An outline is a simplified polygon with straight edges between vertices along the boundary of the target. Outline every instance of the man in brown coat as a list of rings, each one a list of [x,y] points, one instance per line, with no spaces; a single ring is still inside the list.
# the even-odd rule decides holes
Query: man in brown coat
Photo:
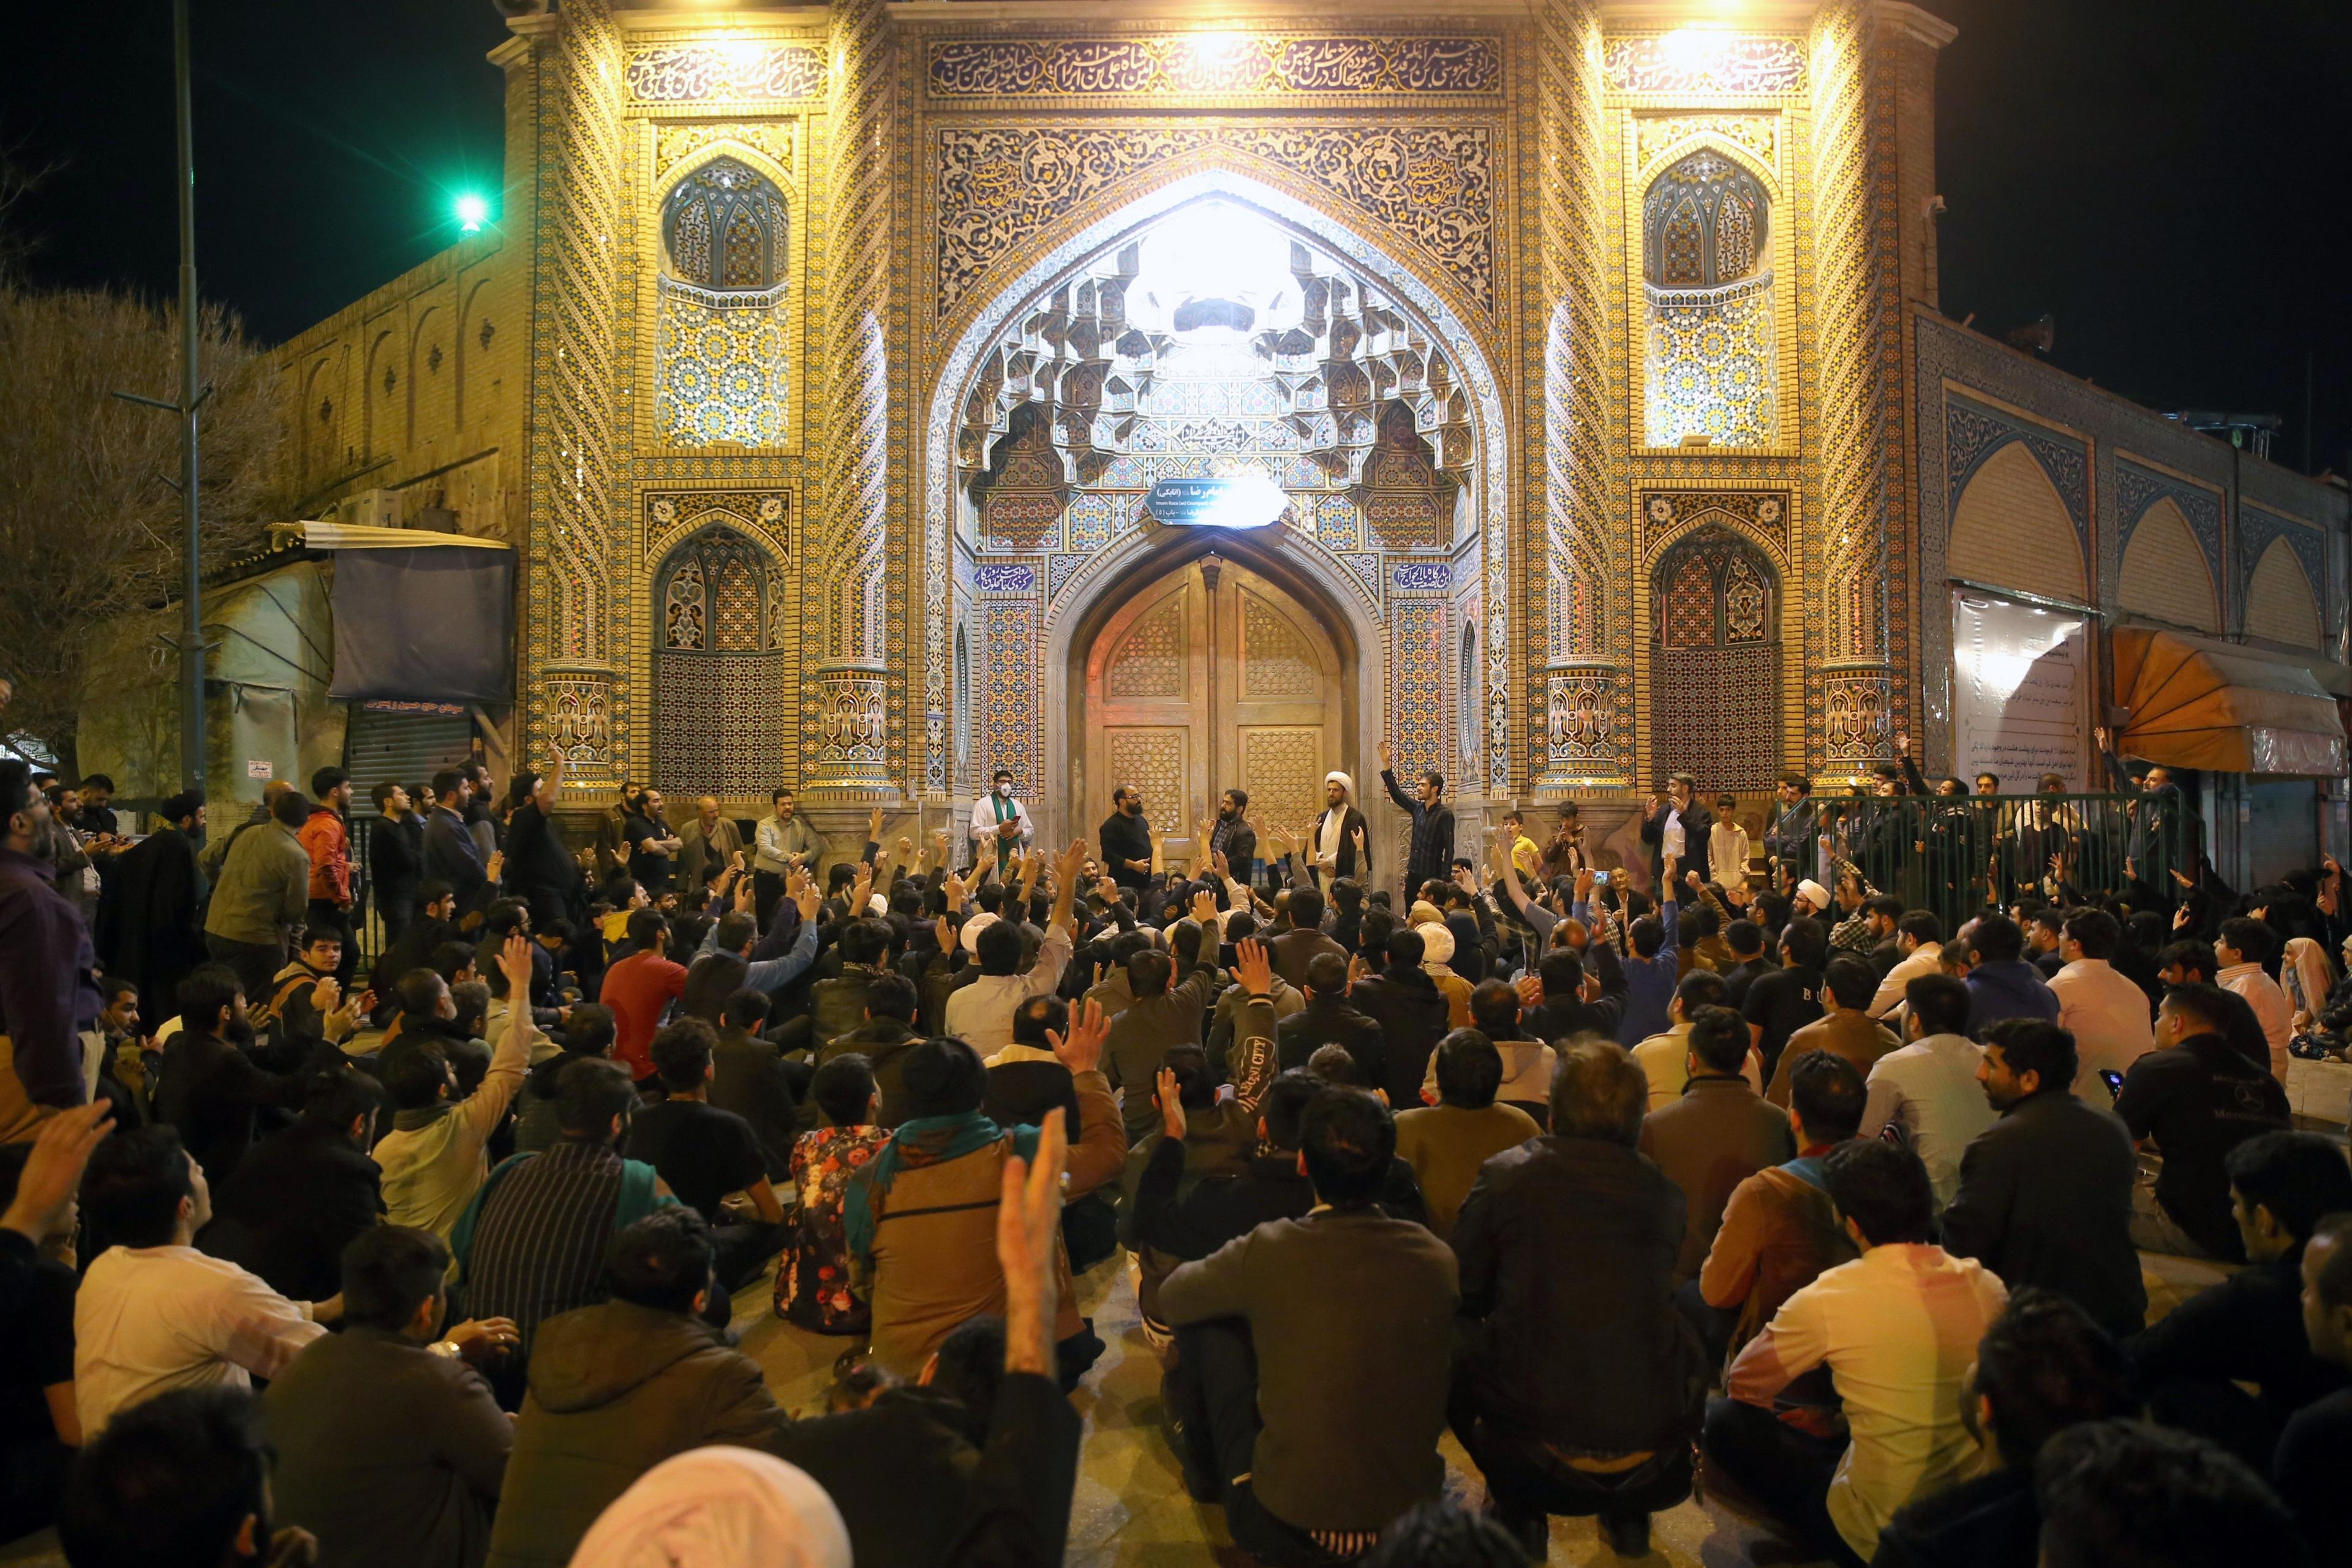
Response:
[[[1716,1362],[1725,1365],[1770,1321],[1782,1303],[1825,1270],[1853,1259],[1856,1253],[1823,1182],[1823,1161],[1833,1147],[1855,1136],[1866,1098],[1864,1080],[1843,1058],[1818,1052],[1791,1072],[1792,1124],[1798,1157],[1759,1172],[1740,1184],[1731,1195],[1698,1278],[1677,1295],[1677,1305],[1697,1325]]]
[[[608,1262],[614,1297],[604,1303],[561,1314],[541,1323],[531,1352],[528,1393],[519,1419],[490,1542],[488,1568],[563,1568],[599,1514],[648,1468],[677,1454],[713,1443],[761,1447],[772,1439],[782,1418],[757,1363],[730,1347],[699,1316],[709,1298],[715,1253],[709,1226],[693,1210],[670,1205],[639,1221],[615,1237]]]
[[[1901,1047],[1900,1039],[1867,1014],[1879,985],[1876,973],[1863,958],[1839,957],[1826,964],[1821,1000],[1825,1011],[1821,1018],[1791,1033],[1780,1056],[1765,1098],[1784,1110],[1790,1103],[1790,1081],[1794,1064],[1808,1053],[1828,1050],[1851,1063],[1865,1079],[1879,1058]]]
[[[1785,1116],[1759,1097],[1740,1071],[1747,1059],[1749,1037],[1744,1021],[1727,1007],[1702,1007],[1691,1020],[1689,1078],[1679,1099],[1644,1117],[1638,1147],[1683,1191],[1686,1203],[1685,1228],[1675,1274],[1677,1286],[1697,1275],[1733,1189],[1758,1171],[1784,1162],[1795,1152]]]
[[[1304,991],[1307,984],[1307,966],[1318,953],[1338,954],[1344,965],[1349,956],[1347,950],[1319,928],[1325,908],[1322,891],[1309,885],[1292,888],[1287,910],[1291,929],[1275,935],[1265,942],[1277,973],[1292,986]]]

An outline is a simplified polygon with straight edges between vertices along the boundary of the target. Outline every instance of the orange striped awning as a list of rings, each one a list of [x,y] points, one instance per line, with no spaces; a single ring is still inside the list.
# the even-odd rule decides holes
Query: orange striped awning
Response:
[[[2264,658],[2252,652],[2149,627],[2122,626],[2112,634],[2114,700],[2131,712],[2117,742],[2122,752],[2169,766],[2247,773],[2336,777],[2347,769],[2347,731],[2334,695],[2308,668]]]

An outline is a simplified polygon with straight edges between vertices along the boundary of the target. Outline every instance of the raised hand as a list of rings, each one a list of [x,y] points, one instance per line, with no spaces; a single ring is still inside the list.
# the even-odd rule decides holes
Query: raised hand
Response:
[[[1393,755],[1391,747],[1388,742],[1384,740],[1379,743],[1377,748],[1379,759],[1383,771],[1392,771],[1393,763]]]
[[[1188,1125],[1177,1079],[1173,1071],[1163,1067],[1156,1074],[1156,1098],[1161,1115],[1163,1134],[1169,1141],[1181,1142],[1187,1136]]]
[[[883,808],[877,806],[870,812],[869,822],[868,841],[877,842],[881,840],[885,813]]]
[[[733,891],[732,907],[736,912],[751,912],[755,910],[756,889],[755,884],[748,879],[736,881]]]
[[[1532,973],[1522,973],[1514,984],[1522,1008],[1533,1007],[1541,1004],[1544,996],[1543,985],[1539,975]]]
[[[91,1154],[112,1129],[110,1103],[101,1099],[61,1111],[40,1124],[18,1179],[16,1194],[0,1216],[0,1228],[14,1230],[37,1245],[61,1226]]]
[[[1214,927],[1216,921],[1216,911],[1213,894],[1204,888],[1193,893],[1189,910],[1190,919],[1205,927]]]
[[[934,925],[934,937],[939,950],[943,956],[953,953],[955,946],[955,936],[952,927],[945,916],[935,917]]]
[[[1057,1031],[1047,1030],[1047,1040],[1057,1060],[1074,1074],[1097,1070],[1110,1023],[1099,1002],[1089,997],[1069,1014],[1070,1029],[1066,1038]]]
[[[1061,1189],[1066,1167],[1067,1142],[1064,1109],[1057,1107],[1046,1113],[1033,1161],[1015,1155],[1004,1161],[997,1214],[997,1255],[1006,1288],[1006,1372],[1050,1374],[1055,1369],[1054,1327],[1059,1295],[1056,1272],[1062,1203]]]
[[[1272,968],[1268,950],[1255,937],[1245,939],[1237,945],[1234,975],[1244,993],[1252,996],[1265,996],[1271,994],[1273,980]]]
[[[1578,871],[1574,886],[1575,900],[1580,902],[1588,901],[1595,883],[1595,872],[1591,867],[1585,867]]]
[[[533,971],[530,939],[518,930],[509,933],[498,956],[498,963],[508,983],[508,995],[510,1003],[527,1006]]]
[[[1087,856],[1086,843],[1082,840],[1075,840],[1056,858],[1055,868],[1058,885],[1065,887],[1073,887],[1076,885]],[[1042,852],[1036,858],[1042,862]]]
[[[1896,731],[1893,738],[1894,752],[1895,756],[1899,758],[1908,756],[1910,750],[1909,737],[1906,731]]]
[[[822,902],[814,879],[804,871],[797,872],[789,892],[803,923],[814,922]]]

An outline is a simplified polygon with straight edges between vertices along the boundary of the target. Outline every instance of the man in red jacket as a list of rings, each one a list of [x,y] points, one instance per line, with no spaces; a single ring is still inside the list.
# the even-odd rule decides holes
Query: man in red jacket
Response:
[[[313,805],[297,837],[310,861],[309,889],[310,929],[330,927],[346,936],[336,978],[347,989],[356,969],[358,943],[349,939],[352,905],[352,869],[346,813],[353,792],[346,771],[331,766],[320,768],[311,778]]]
[[[598,1000],[614,1013],[616,1029],[613,1058],[623,1063],[640,1083],[655,1075],[649,1047],[667,1005],[683,994],[688,970],[667,956],[670,931],[664,917],[653,910],[638,910],[628,916],[625,939],[635,951],[606,970]]]

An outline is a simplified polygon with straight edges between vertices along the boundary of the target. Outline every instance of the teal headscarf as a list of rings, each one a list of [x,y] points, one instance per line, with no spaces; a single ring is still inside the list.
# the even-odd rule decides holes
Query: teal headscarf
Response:
[[[965,1112],[909,1120],[895,1129],[890,1139],[852,1175],[844,1193],[844,1234],[849,1256],[862,1265],[868,1259],[875,1237],[877,1211],[902,1169],[944,1163],[1009,1137],[1014,1152],[1025,1160],[1034,1158],[1040,1134],[1037,1127],[1016,1127],[1007,1132],[979,1109]]]

